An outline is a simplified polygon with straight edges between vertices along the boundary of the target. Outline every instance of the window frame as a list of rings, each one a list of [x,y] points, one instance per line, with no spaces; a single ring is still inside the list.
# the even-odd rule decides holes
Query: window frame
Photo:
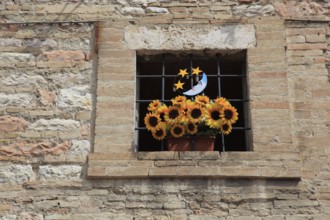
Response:
[[[270,124],[269,120],[280,120],[284,123],[290,123],[290,111],[290,101],[286,95],[275,100],[269,100],[250,84],[277,79],[282,80],[284,86],[288,79],[285,59],[275,59],[279,57],[285,57],[285,29],[284,20],[275,17],[261,18],[242,23],[242,20],[231,20],[229,24],[225,22],[213,22],[206,24],[194,23],[189,31],[193,31],[194,40],[201,39],[208,30],[214,31],[213,36],[219,35],[217,44],[209,45],[205,42],[205,48],[226,49],[228,44],[219,42],[223,38],[221,31],[223,25],[234,25],[232,34],[239,36],[243,31],[245,36],[243,42],[237,45],[236,39],[232,39],[233,47],[247,50],[247,70],[250,101],[251,126],[253,130],[251,151],[245,152],[186,152],[134,152],[135,96],[136,54],[138,50],[163,50],[162,45],[154,38],[152,44],[144,44],[148,39],[148,35],[140,34],[134,35],[139,31],[148,29],[149,33],[160,34],[156,31],[168,32],[170,25],[179,30],[181,25],[173,24],[166,24],[153,28],[157,23],[149,24],[119,20],[120,21],[100,22],[96,23],[95,73],[96,85],[95,98],[93,108],[92,121],[96,125],[91,127],[94,134],[91,138],[92,152],[88,155],[87,178],[101,178],[112,179],[125,178],[226,178],[277,179],[298,181],[302,178],[301,157],[298,147],[292,142],[292,132],[290,125],[284,129],[276,125]],[[173,45],[173,51],[179,48],[201,49],[199,48],[190,48],[191,41],[184,41],[189,34],[177,32],[173,35],[169,33],[168,43],[179,39],[182,45]],[[275,36],[278,43],[274,45],[268,36]],[[277,95],[276,91],[266,90],[267,95]],[[264,128],[273,131],[265,136]],[[274,117],[269,117],[269,112],[275,112]],[[276,142],[269,142],[270,138],[276,138]],[[279,119],[275,115],[287,116]],[[203,31],[197,31],[201,24]],[[288,86],[280,89],[288,91]],[[121,128],[117,127],[119,122]]]
[[[136,86],[136,113],[137,115],[135,125],[135,142],[134,146],[136,153],[141,151],[139,144],[139,133],[147,128],[139,126],[139,125],[143,119],[143,115],[139,116],[141,111],[139,107],[141,103],[149,103],[153,101],[153,99],[141,99],[140,92],[140,88],[141,80],[146,78],[161,79],[161,82],[156,84],[161,86],[161,97],[157,98],[162,102],[170,102],[170,100],[165,98],[165,86],[166,82],[165,78],[176,78],[175,74],[172,75],[166,74],[166,69],[169,64],[174,61],[181,62],[186,61],[190,64],[188,68],[192,69],[195,63],[201,60],[205,60],[211,62],[212,59],[216,66],[216,74],[207,74],[209,78],[215,79],[217,88],[215,89],[217,94],[212,94],[218,97],[222,97],[222,82],[224,78],[229,78],[236,77],[241,79],[241,89],[242,91],[241,98],[227,98],[233,105],[237,104],[242,105],[242,111],[239,115],[243,112],[242,120],[243,126],[233,126],[233,130],[239,130],[243,133],[244,139],[242,142],[242,146],[226,149],[226,142],[228,143],[225,136],[221,133],[218,137],[219,141],[219,152],[234,151],[248,151],[251,149],[251,145],[250,141],[251,131],[249,113],[249,102],[247,86],[246,57],[246,50],[239,50],[232,53],[240,54],[236,61],[242,62],[241,73],[224,74],[221,69],[222,62],[226,64],[226,61],[222,61],[225,56],[221,54],[227,51],[216,51],[210,54],[203,54],[203,51],[172,51],[169,53],[165,51],[152,51],[151,55],[149,55],[147,50],[142,53],[137,52],[137,63]],[[156,61],[160,63],[161,74],[144,74],[140,72],[139,66],[141,63],[156,62]],[[160,141],[160,151],[165,151],[165,140]],[[226,55],[230,58],[236,55]],[[229,135],[237,137],[234,133]],[[181,67],[186,68],[187,66]]]

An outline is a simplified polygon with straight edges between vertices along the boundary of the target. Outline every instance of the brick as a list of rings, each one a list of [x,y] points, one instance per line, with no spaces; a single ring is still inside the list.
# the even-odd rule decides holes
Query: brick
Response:
[[[252,102],[251,100],[251,108],[254,109],[289,109],[289,103],[287,102]]]
[[[271,31],[269,32],[257,32],[256,35],[258,41],[265,40],[284,40],[285,38],[285,33],[282,31]]]
[[[1,185],[0,192],[13,191],[19,191],[23,190],[22,185],[20,184],[14,184],[6,183],[2,183]]]
[[[144,24],[171,24],[172,22],[172,18],[176,16],[177,16],[177,14],[171,15],[173,14],[169,14],[167,15],[163,15],[155,17],[142,17],[137,20],[139,24],[143,25]]]
[[[275,208],[279,208],[294,207],[308,207],[319,206],[319,203],[317,201],[309,200],[275,200],[274,202]]]
[[[277,21],[279,22],[275,22],[270,25],[266,23],[262,23],[256,24],[257,33],[260,32],[278,32],[282,31],[283,32],[285,31],[285,27],[283,23],[281,22],[283,21]]]
[[[102,108],[113,109],[120,110],[118,109],[125,110],[133,110],[135,105],[135,98],[134,96],[118,97],[99,96],[98,96],[97,99],[97,110],[98,108],[102,109]]]
[[[123,40],[124,34],[124,27],[126,26],[118,27],[102,27],[102,25],[98,25],[98,27],[96,30],[96,42],[102,42],[99,46],[106,42],[120,42]],[[98,48],[102,48],[104,47],[100,47]]]
[[[122,145],[131,143],[134,138],[134,133],[129,131],[125,133],[119,133],[107,134],[103,135],[101,134],[97,134],[95,138],[95,144],[99,144],[100,142],[104,143],[107,142],[116,145]]]
[[[129,50],[111,49],[100,49],[98,52],[98,54],[100,57],[104,57],[112,59],[121,59],[134,58],[136,57],[136,53],[135,50]]]
[[[289,56],[288,57],[300,57],[307,56],[305,57],[316,56],[321,56],[323,55],[323,51],[321,50],[290,50],[285,53]]]
[[[0,204],[0,212],[3,213],[11,210],[12,209],[12,205],[6,204]]]
[[[273,63],[285,63],[285,56],[281,55],[274,55],[272,56],[257,56],[249,57],[249,64],[257,64],[262,63],[269,62],[270,59]],[[278,48],[279,47],[275,45],[274,47]],[[269,46],[270,49],[273,46]]]
[[[253,64],[248,63],[249,72],[250,71],[254,72],[257,71],[269,71],[269,70],[281,72],[279,71],[286,71],[286,67],[285,63],[278,62],[272,63],[273,62],[268,62],[266,63],[256,63],[258,64],[251,63]],[[249,62],[249,59],[248,60]]]
[[[326,30],[323,28],[289,28],[287,29],[286,30],[286,34],[287,36],[304,35],[325,34],[326,34]]]
[[[82,50],[72,51],[58,50],[54,50],[47,52],[49,51],[44,52],[45,57],[46,55],[46,60],[49,61],[63,61],[67,62],[72,61],[84,61],[85,59],[85,55],[83,51]]]
[[[304,36],[306,37],[306,42],[311,43],[321,43],[326,42],[326,38],[325,34],[316,34],[312,35],[308,35]]]
[[[286,42],[289,43],[305,43],[306,41],[304,36],[298,35],[300,36],[290,36],[286,38]]]
[[[106,153],[111,152],[131,152],[134,150],[132,146],[132,144],[115,144],[111,143],[108,139],[103,139],[105,140],[99,141],[96,145],[95,143],[94,152],[102,152]],[[131,140],[130,142],[132,142]]]
[[[247,50],[248,58],[248,63],[251,58],[255,57],[259,58],[260,57],[269,57],[270,60],[272,56],[278,57],[276,56],[285,56],[285,52],[284,48],[273,48],[271,49],[272,53],[270,55],[269,50],[269,48],[261,48],[257,47],[255,48],[250,48]]]
[[[256,71],[254,72],[249,72],[249,78],[254,79],[252,78],[261,79],[267,79],[278,78],[282,78],[286,79],[287,77],[287,72],[283,71],[284,72],[268,71]]]
[[[288,50],[320,50],[327,49],[327,44],[325,43],[305,43],[301,44],[289,44],[287,47]]]
[[[127,81],[114,80],[106,82],[100,82],[99,85],[98,83],[97,94],[101,96],[106,95],[114,97],[129,96],[134,96],[135,94],[135,81]]]
[[[330,90],[328,89],[320,89],[318,90],[313,90],[311,91],[312,97],[330,97]]]

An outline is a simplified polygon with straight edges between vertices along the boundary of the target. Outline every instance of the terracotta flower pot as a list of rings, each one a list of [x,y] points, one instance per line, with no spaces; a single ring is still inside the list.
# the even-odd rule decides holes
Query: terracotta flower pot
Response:
[[[172,137],[168,137],[167,139],[166,137],[167,143],[167,149],[170,151],[213,151],[214,149],[215,137],[184,137],[178,138]]]

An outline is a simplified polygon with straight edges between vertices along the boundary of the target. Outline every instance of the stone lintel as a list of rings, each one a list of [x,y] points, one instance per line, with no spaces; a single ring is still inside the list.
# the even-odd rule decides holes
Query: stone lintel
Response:
[[[134,26],[130,25],[125,28],[124,41],[124,47],[129,49],[142,50],[183,50],[187,49],[194,50],[204,50],[205,48],[212,49],[244,49],[256,47],[256,38],[254,25],[250,24],[233,24],[218,26],[206,25],[202,26],[186,25],[175,24],[175,25],[158,26],[154,25],[146,26]]]

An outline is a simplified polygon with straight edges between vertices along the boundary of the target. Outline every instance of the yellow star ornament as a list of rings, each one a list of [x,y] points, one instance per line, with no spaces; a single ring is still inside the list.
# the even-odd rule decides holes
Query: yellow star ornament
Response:
[[[188,75],[187,69],[180,69],[180,71],[178,75],[179,75],[183,78],[185,75]]]
[[[194,75],[195,74],[196,76],[200,75],[198,74],[202,72],[203,71],[199,69],[199,67],[191,69],[193,70],[192,74]]]
[[[183,89],[184,82],[183,84],[180,80],[175,84],[174,84],[176,88],[175,87],[176,90],[181,89]]]

